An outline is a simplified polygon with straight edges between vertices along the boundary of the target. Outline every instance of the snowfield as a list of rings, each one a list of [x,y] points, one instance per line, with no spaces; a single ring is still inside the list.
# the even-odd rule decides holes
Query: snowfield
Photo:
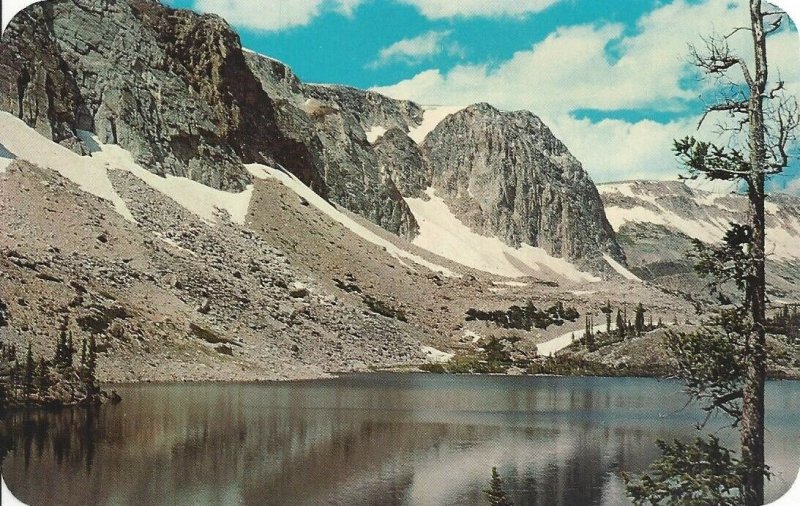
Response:
[[[290,173],[260,164],[251,164],[246,166],[248,170],[253,176],[263,179],[271,178],[277,180],[303,198],[313,206],[332,219],[336,221],[363,239],[383,248],[391,255],[399,260],[406,259],[449,277],[457,275],[449,269],[433,263],[398,247],[379,236],[340,211],[330,203],[321,197]]]
[[[576,341],[582,338],[585,333],[585,329],[581,328],[573,331],[568,332],[558,337],[537,345],[537,354],[540,356],[551,356],[572,344],[573,340],[573,336]],[[604,322],[603,324],[594,326],[593,331],[597,332],[606,330],[606,325]]]
[[[56,171],[79,186],[82,190],[108,201],[120,215],[131,222],[135,221],[125,203],[117,193],[107,176],[107,169],[103,162],[90,157],[83,157],[44,137],[27,125],[17,117],[5,112],[0,112],[0,142],[8,152],[13,153],[19,159],[28,161],[36,165]]]
[[[422,346],[421,350],[425,355],[427,359],[430,363],[445,363],[449,361],[454,357],[455,353],[450,353],[444,352],[432,347],[428,346]]]
[[[370,130],[365,132],[367,140],[370,144],[373,144],[388,131],[384,126],[373,126]]]
[[[633,281],[641,282],[642,280],[614,259],[609,255],[604,253],[603,257],[606,261],[617,273],[621,275],[626,279]]]
[[[609,205],[605,207],[607,218],[614,229],[618,231],[625,223],[650,223],[665,226],[690,237],[710,243],[721,241],[731,222],[737,220],[741,212],[728,208],[722,200],[729,195],[714,193],[697,189],[692,189],[694,204],[691,210],[693,216],[689,218],[678,214],[656,195],[651,194],[634,183],[615,183],[598,185],[598,191],[604,196],[612,196],[617,194],[634,199],[642,204],[627,208]],[[765,206],[767,215],[766,246],[767,253],[771,258],[779,260],[792,260],[800,258],[800,221],[794,216],[782,215],[780,206],[772,202],[767,202]]]
[[[448,116],[465,108],[457,106],[425,106],[423,114],[423,119],[420,125],[409,129],[409,137],[418,144],[422,144],[425,138],[431,131],[435,129],[438,124]]]
[[[444,201],[436,195],[434,189],[430,188],[425,193],[431,198],[427,201],[420,198],[405,198],[419,225],[420,234],[413,240],[413,244],[462,265],[493,274],[513,278],[535,275],[548,272],[575,282],[599,282],[600,278],[579,270],[574,265],[563,259],[552,257],[541,248],[525,245],[519,248],[514,248],[493,237],[482,236],[474,232],[454,216]]]

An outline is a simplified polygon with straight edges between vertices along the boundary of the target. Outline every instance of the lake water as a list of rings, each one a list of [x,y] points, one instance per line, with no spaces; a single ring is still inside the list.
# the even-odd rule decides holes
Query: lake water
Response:
[[[14,446],[4,461],[3,474],[13,494],[29,504],[189,505],[286,504],[374,504],[457,505],[482,504],[492,465],[497,467],[517,505],[626,504],[620,471],[641,471],[659,454],[654,440],[695,437],[694,423],[702,418],[697,409],[681,409],[686,402],[678,382],[628,378],[575,378],[374,374],[350,376],[338,379],[278,384],[145,385],[118,387],[123,403],[104,406],[94,413],[79,409],[54,413],[18,414],[4,421]],[[800,465],[800,382],[770,382],[767,399],[767,460],[776,474],[768,484],[768,499],[778,498],[791,486]],[[711,421],[704,432],[714,431],[728,444],[736,447],[736,436],[721,419]]]

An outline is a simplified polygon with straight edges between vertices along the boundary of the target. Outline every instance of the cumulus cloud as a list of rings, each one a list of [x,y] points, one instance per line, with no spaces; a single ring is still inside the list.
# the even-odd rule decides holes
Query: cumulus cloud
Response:
[[[363,0],[195,0],[194,8],[202,12],[219,14],[234,26],[267,31],[277,31],[294,27],[307,25],[325,9],[331,9],[349,17]]]
[[[658,8],[639,19],[633,33],[628,35],[620,24],[591,24],[560,27],[529,49],[517,52],[508,60],[497,65],[468,64],[455,66],[449,70],[429,69],[396,84],[374,89],[390,96],[431,104],[462,105],[485,101],[505,109],[528,109],[541,116],[585,165],[596,180],[623,179],[645,175],[673,177],[678,172],[670,150],[672,139],[694,133],[697,117],[688,108],[710,84],[697,82],[688,57],[688,43],[701,43],[701,36],[738,26],[748,19],[745,3],[713,0],[700,4],[678,0]],[[790,91],[800,92],[800,68],[797,64],[799,48],[796,31],[776,35],[769,43],[773,76],[781,75]],[[686,117],[669,122],[576,119],[573,112],[582,109],[606,111],[623,110],[657,110],[679,116],[686,110]],[[747,47],[747,32],[741,32],[742,37],[730,39],[734,49]]]
[[[402,3],[416,7],[427,19],[438,19],[460,17],[517,17],[542,11],[561,0],[506,0],[502,1],[470,0],[398,0]]]
[[[380,50],[378,57],[370,66],[375,67],[398,61],[411,65],[419,63],[441,53],[446,53],[452,56],[463,55],[463,48],[455,42],[447,42],[447,37],[452,33],[451,29],[446,31],[429,31],[415,37],[400,40]]]

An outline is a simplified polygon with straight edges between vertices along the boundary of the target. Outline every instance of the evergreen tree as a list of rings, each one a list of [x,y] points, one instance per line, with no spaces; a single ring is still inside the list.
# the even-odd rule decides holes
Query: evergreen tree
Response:
[[[80,361],[80,370],[82,378],[84,377],[86,367],[87,355],[87,342],[85,338],[82,341],[82,347]]]
[[[635,331],[637,336],[641,336],[644,330],[645,324],[644,313],[645,315],[645,310],[641,302],[637,306],[635,310],[635,325],[634,323]]]
[[[98,393],[96,378],[96,343],[94,335],[90,334],[87,350],[85,367],[86,373],[85,380],[89,393],[93,395]]]
[[[73,359],[75,351],[76,351],[74,347],[73,341],[73,337],[71,332],[69,332],[68,342],[67,343],[65,357],[65,366],[71,368],[73,365]]]
[[[15,358],[13,365],[11,369],[10,374],[9,390],[12,398],[16,398],[19,386],[20,380],[20,365],[18,359]]]
[[[490,506],[513,506],[513,502],[508,497],[503,488],[503,482],[495,466],[492,469],[492,476],[490,482],[490,488],[483,491],[488,501]]]
[[[25,398],[30,398],[34,384],[35,364],[30,343],[29,342],[27,352],[25,369],[23,383],[23,390]]]
[[[40,397],[46,395],[47,391],[50,386],[50,372],[49,367],[46,361],[43,357],[40,357],[39,364],[36,372],[37,386]]]
[[[800,111],[796,99],[785,94],[783,80],[770,85],[766,38],[783,30],[786,13],[770,5],[762,9],[762,0],[749,0],[749,18],[727,35],[706,37],[704,51],[693,50],[693,57],[697,68],[716,81],[713,90],[716,95],[706,108],[700,123],[711,115],[722,113],[719,131],[731,135],[716,145],[689,137],[675,142],[674,148],[693,180],[702,177],[714,181],[728,181],[746,193],[749,203],[747,221],[743,224],[732,224],[721,245],[713,247],[695,243],[699,258],[698,271],[711,274],[717,281],[710,286],[721,304],[714,332],[708,330],[702,337],[703,349],[694,349],[694,342],[702,339],[690,336],[675,343],[684,363],[685,382],[699,395],[711,401],[711,407],[733,409],[740,432],[742,470],[739,502],[747,506],[764,504],[764,393],[767,357],[766,336],[766,285],[765,216],[766,182],[769,177],[780,173],[789,165],[790,153],[800,121]],[[750,55],[738,54],[731,48],[730,39],[735,36],[747,41]],[[739,381],[726,384],[716,377],[726,378],[731,367],[740,369]],[[716,361],[704,351],[710,347],[735,352],[721,355],[722,362]],[[739,291],[736,298],[726,295],[719,287],[734,282]],[[731,408],[733,399],[741,404]],[[709,386],[720,388],[714,392]]]
[[[618,309],[616,318],[617,336],[621,338],[625,338],[625,333],[626,325],[622,312]]]

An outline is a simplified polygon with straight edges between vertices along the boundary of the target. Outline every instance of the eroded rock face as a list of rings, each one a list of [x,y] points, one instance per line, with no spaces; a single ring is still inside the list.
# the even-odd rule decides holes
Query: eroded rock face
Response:
[[[499,237],[515,247],[523,243],[541,247],[553,255],[590,263],[604,252],[624,262],[624,255],[606,218],[601,200],[596,188],[579,163],[538,117],[527,111],[501,112],[486,104],[477,104],[447,117],[426,138],[422,147],[435,192],[444,198],[459,217],[476,231]]]
[[[425,197],[424,190],[430,186],[431,181],[419,146],[409,137],[405,131],[395,127],[390,129],[376,141],[374,147],[381,168],[394,182],[400,192],[406,197],[418,198]]]
[[[428,137],[421,150],[406,134],[422,122],[423,110],[419,105],[348,87],[303,84],[286,64],[241,49],[239,38],[220,17],[167,8],[152,0],[58,0],[31,7],[14,21],[0,48],[0,89],[11,90],[0,97],[0,108],[20,117],[39,132],[80,152],[84,151],[77,130],[90,130],[106,143],[116,143],[130,151],[141,165],[156,174],[184,176],[216,188],[241,191],[251,180],[243,164],[262,163],[284,167],[319,194],[394,233],[413,239],[419,228],[403,197],[424,197],[424,189],[431,185],[447,200],[456,215],[475,230],[498,237],[512,245],[528,243],[573,260],[598,257],[602,251],[623,259],[594,186],[579,164],[538,118],[528,112],[502,113],[486,105],[473,106],[447,118]],[[388,130],[373,146],[367,139],[366,132],[378,127]]]
[[[41,20],[52,17],[53,6],[47,2],[25,10],[17,15],[4,34],[0,48],[0,109],[16,115],[42,135],[82,153],[78,140],[73,129],[90,127],[91,119],[83,106],[77,84],[60,55],[51,29]]]
[[[409,101],[392,99],[377,93],[344,86],[333,86],[307,85],[306,90],[307,96],[328,103],[334,104],[341,109],[351,112],[361,127],[367,131],[376,125],[388,129],[395,127],[407,132],[410,127],[418,125],[422,121],[423,109],[418,105]]]
[[[418,224],[403,198],[405,193],[397,187],[390,174],[381,171],[381,160],[367,140],[362,122],[393,117],[395,123],[403,121],[404,104],[384,97],[372,98],[375,94],[346,88],[304,85],[284,63],[253,53],[245,53],[248,63],[266,91],[273,97],[278,97],[275,102],[279,127],[285,135],[306,145],[324,168],[324,180],[331,200],[391,232],[406,238],[412,238],[418,233]],[[337,89],[348,99],[338,102],[341,97]]]
[[[131,152],[142,166],[153,172],[187,177],[216,188],[241,190],[250,180],[242,164],[256,162],[282,165],[323,194],[321,171],[315,166],[306,146],[283,136],[277,126],[273,104],[245,62],[238,36],[219,16],[201,16],[185,10],[171,10],[151,0],[108,1],[100,0],[52,1],[29,9],[16,19],[3,39],[1,87],[17,91],[1,101],[3,109],[19,116],[37,130],[59,142],[74,143],[76,129],[91,130],[105,143],[117,143]]]

